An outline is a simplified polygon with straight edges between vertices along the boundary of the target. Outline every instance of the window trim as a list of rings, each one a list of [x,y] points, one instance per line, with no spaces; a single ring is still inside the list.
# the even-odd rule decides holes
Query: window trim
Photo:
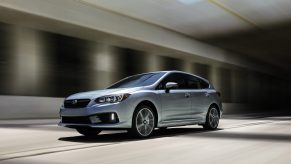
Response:
[[[171,75],[173,74],[177,74],[189,76],[187,78],[187,82],[189,79],[189,77],[193,77],[198,79],[200,81],[204,82],[209,86],[205,88],[201,88],[199,85],[200,88],[195,89],[191,88],[179,89],[181,88],[173,89],[174,90],[199,90],[208,89],[210,88],[210,84],[206,79],[205,81],[202,77],[201,79],[200,77],[195,75],[182,72],[172,72],[168,74],[162,79],[161,80],[157,85],[155,88],[155,90],[166,90],[164,89],[159,89],[158,87],[163,81],[165,79]]]

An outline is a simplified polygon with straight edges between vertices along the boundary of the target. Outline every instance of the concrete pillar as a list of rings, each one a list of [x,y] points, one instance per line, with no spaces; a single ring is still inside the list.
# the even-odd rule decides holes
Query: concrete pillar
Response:
[[[231,72],[231,94],[232,102],[239,103],[246,103],[247,101],[247,91],[248,87],[247,78],[247,74],[242,70],[236,69],[232,69]]]
[[[218,69],[215,65],[211,65],[213,66],[210,66],[210,75],[209,79],[208,79],[213,86],[219,91],[221,90],[219,80],[218,73]]]
[[[12,93],[18,94],[33,95],[37,94],[42,87],[43,81],[42,82],[43,77],[43,73],[42,73],[44,69],[42,64],[44,59],[43,58],[42,49],[43,43],[43,39],[41,35],[38,31],[20,27],[14,27],[12,31],[13,38],[13,42],[14,46],[13,47],[14,51],[12,55],[13,55],[13,70],[14,70],[13,74],[14,76],[11,82],[13,87],[12,88]]]
[[[92,55],[93,59],[91,60],[95,61],[93,63],[92,80],[90,83],[91,88],[96,88],[96,89],[108,87],[110,85],[115,82],[116,79],[114,78],[115,74],[118,74],[118,62],[116,56],[112,47],[108,45],[104,44],[101,44],[95,47],[97,48],[91,53],[95,53]]]
[[[210,79],[210,72],[209,74],[210,70],[210,66],[208,64],[198,63],[196,63],[196,62],[192,64],[193,69],[191,69],[195,72],[193,73],[196,74],[204,78],[209,79]]]
[[[183,64],[183,71],[187,72],[192,73],[192,67],[193,67],[191,62],[189,61],[185,61]]]
[[[216,67],[215,70],[216,70],[215,73],[211,73],[214,79],[215,79],[215,83],[213,84],[218,91],[221,92],[222,101],[225,102],[230,103],[231,101],[231,72],[229,68],[220,67]],[[215,71],[212,69],[211,69],[212,70],[211,72]]]
[[[147,65],[146,68],[147,72],[159,71],[163,70],[163,61],[161,60],[162,58],[158,55],[154,53],[150,54],[147,54],[147,59],[146,57],[147,61],[146,60]]]

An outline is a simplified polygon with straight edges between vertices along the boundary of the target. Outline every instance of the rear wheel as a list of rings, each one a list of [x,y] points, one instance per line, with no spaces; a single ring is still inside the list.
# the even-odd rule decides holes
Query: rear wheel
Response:
[[[217,108],[218,107],[212,106],[211,106],[208,111],[206,118],[206,121],[204,125],[203,126],[204,129],[208,130],[212,130],[217,129],[219,123],[220,115],[219,117],[219,112]]]
[[[81,134],[87,137],[94,137],[98,135],[101,131],[102,130],[91,128],[77,128],[76,130]]]
[[[132,128],[128,131],[135,137],[143,138],[151,136],[152,135],[155,127],[155,118],[154,113],[151,107],[143,105],[137,108],[133,115],[132,126]]]

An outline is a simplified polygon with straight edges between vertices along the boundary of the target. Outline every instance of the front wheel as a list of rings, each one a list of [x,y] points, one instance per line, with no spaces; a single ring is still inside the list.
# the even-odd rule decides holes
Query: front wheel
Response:
[[[94,137],[98,135],[101,131],[102,130],[91,128],[77,128],[76,130],[81,134],[87,137]]]
[[[212,106],[211,106],[208,111],[206,118],[206,122],[205,123],[203,126],[204,129],[209,130],[213,130],[217,129],[219,123],[220,115],[219,117],[219,112],[217,108],[218,107]]]
[[[143,106],[139,106],[135,111],[133,115],[132,122],[132,128],[128,131],[135,137],[144,138],[149,137],[153,133],[155,126],[155,117],[153,111],[151,107],[142,105]]]

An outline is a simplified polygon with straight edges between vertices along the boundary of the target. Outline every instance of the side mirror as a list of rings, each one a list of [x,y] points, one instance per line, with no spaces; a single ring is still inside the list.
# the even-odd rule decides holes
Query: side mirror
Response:
[[[167,82],[165,86],[166,90],[166,93],[169,93],[169,90],[174,88],[178,88],[178,84],[174,82]]]

